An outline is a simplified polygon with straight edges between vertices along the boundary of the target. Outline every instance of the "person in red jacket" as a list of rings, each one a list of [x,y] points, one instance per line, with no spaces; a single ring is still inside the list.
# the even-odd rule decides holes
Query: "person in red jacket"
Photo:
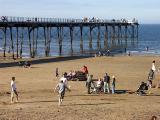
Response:
[[[88,74],[88,70],[87,66],[84,65],[82,71],[83,73],[87,75]]]

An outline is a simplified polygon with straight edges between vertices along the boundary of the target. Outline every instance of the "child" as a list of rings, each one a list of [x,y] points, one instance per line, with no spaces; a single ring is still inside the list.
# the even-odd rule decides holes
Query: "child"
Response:
[[[18,102],[18,95],[15,82],[15,77],[12,77],[11,84],[11,103],[14,103],[13,98],[14,100],[14,94],[15,94],[17,99],[16,102]]]
[[[58,105],[60,106],[62,103],[64,98],[65,92],[66,87],[70,92],[70,90],[65,84],[65,82],[64,84],[62,79],[60,82],[60,83],[57,84],[55,88],[55,91],[58,90],[59,96],[59,101]]]
[[[56,78],[60,77],[59,76],[58,68],[56,68]]]

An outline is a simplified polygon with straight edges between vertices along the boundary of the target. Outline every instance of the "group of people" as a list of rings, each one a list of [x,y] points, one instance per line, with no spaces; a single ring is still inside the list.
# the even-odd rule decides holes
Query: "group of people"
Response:
[[[88,72],[88,70],[87,66],[84,65],[82,69],[78,71],[71,70],[68,72],[66,72],[62,73],[62,77],[64,77],[68,80],[74,80],[72,81],[77,80],[78,77],[80,73],[83,74],[84,78],[87,78],[84,76],[87,76]],[[56,70],[55,75],[58,80],[59,77],[59,70],[57,67]],[[85,80],[86,80],[87,79],[85,79]]]
[[[99,80],[95,82],[94,80],[93,82],[93,75],[89,75],[88,69],[87,66],[84,65],[81,71],[86,75],[87,75],[86,88],[87,86],[87,93],[89,94],[91,93],[91,89],[97,93],[99,92],[110,93],[114,94],[115,92],[115,90],[116,80],[114,76],[112,76],[112,82],[110,78],[110,77],[106,72],[104,78],[102,79],[103,78],[99,78]],[[60,79],[58,84],[56,85],[55,90],[56,91],[58,91],[59,95],[59,100],[58,104],[61,105],[64,98],[66,88],[68,91],[72,91],[70,89],[70,85],[69,87],[68,82],[67,75],[69,75],[73,72],[71,70],[69,74],[64,73]],[[56,77],[58,77],[59,76],[58,69],[57,67],[56,69]]]
[[[93,75],[88,75],[88,77],[86,83],[87,90],[88,94],[89,94],[93,93],[91,91],[93,88],[93,91],[97,93],[98,92],[110,93],[114,94],[115,93],[115,89],[116,81],[114,74],[112,77],[112,80],[110,77],[106,72],[102,80],[102,78],[97,79],[99,80],[97,81],[93,81]]]
[[[90,94],[93,92],[100,93],[98,92],[110,93],[114,94],[115,92],[116,83],[116,79],[114,75],[111,78],[108,73],[105,73],[104,77],[102,78],[104,79],[100,78],[99,77],[98,81],[94,81],[93,79],[93,75],[89,75],[88,69],[87,66],[84,65],[81,71],[87,76],[86,85],[87,89],[87,93]],[[68,81],[66,75],[68,76],[72,76],[76,74],[72,71],[71,71],[67,74],[63,74],[63,75],[60,79],[59,83],[56,85],[55,90],[56,91],[58,91],[59,95],[59,100],[58,104],[61,105],[64,98],[65,92],[66,89],[70,91],[70,86],[68,85]],[[143,82],[142,81],[137,91],[140,94],[145,94],[144,90],[148,90],[148,87],[152,88],[152,82],[154,78],[156,69],[155,64],[155,59],[152,63],[152,66],[148,76],[147,83]],[[14,103],[14,97],[16,94],[16,102],[18,102],[18,94],[17,89],[15,83],[15,77],[12,77],[11,84],[11,103]],[[56,75],[57,79],[59,76],[59,72],[57,67],[56,69]]]
[[[156,68],[155,65],[155,60],[152,61],[152,66],[150,70],[148,75],[147,82],[149,88],[152,88],[152,82],[155,77]]]
[[[64,76],[62,77],[61,77],[60,81],[56,86],[54,90],[56,93],[56,90],[59,94],[59,100],[58,104],[61,105],[64,98],[66,88],[69,92],[70,91],[69,87],[71,86],[68,87],[68,83],[66,78]],[[19,96],[17,90],[15,81],[15,77],[12,77],[11,80],[11,104],[15,102],[18,102],[19,100]],[[16,96],[16,101],[14,101],[14,97]]]
[[[147,78],[147,82],[146,83],[142,81],[137,91],[138,93],[138,95],[142,95],[146,94],[145,91],[148,90],[148,89],[153,87],[153,84],[152,84],[155,77],[156,68],[155,65],[155,60],[152,61],[151,70],[150,68],[149,73]]]
[[[112,52],[108,49],[107,51],[100,51],[94,55],[95,57],[108,56],[114,56],[110,53]]]
[[[92,93],[91,89],[92,90],[97,93],[102,92],[106,93],[110,93],[114,94],[115,92],[116,80],[114,74],[111,79],[110,77],[106,72],[103,78],[104,79],[100,78],[99,77],[98,81],[94,81],[93,79],[93,75],[89,75],[88,68],[88,67],[84,65],[81,71],[82,73],[83,71],[83,74],[87,76],[86,85],[87,89],[87,93],[90,94]],[[67,76],[70,75],[72,76],[72,71],[70,71],[69,74],[64,73],[60,79],[59,82],[56,87],[55,90],[57,90],[59,94],[59,105],[61,105],[64,98],[65,93],[65,89],[69,90],[70,92],[70,86],[68,85],[68,81]],[[60,76],[59,75],[59,72],[57,67],[56,69],[56,77]]]
[[[67,73],[66,71],[64,74],[64,78],[65,76],[68,80],[72,80],[76,78],[76,71],[70,70],[71,71]]]
[[[23,67],[26,68],[30,68],[31,67],[31,63],[28,61],[19,61],[18,64]]]

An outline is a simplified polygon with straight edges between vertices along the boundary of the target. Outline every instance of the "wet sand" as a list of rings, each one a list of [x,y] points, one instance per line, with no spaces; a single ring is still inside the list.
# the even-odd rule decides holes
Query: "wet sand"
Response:
[[[113,57],[102,57],[78,59],[62,60],[57,61],[53,62],[47,62],[38,64],[33,64],[31,68],[24,68],[17,66],[0,68],[0,119],[10,119],[33,120],[61,120],[65,119],[70,120],[98,120],[148,120],[154,115],[160,119],[160,90],[155,88],[149,89],[150,93],[146,96],[140,96],[135,94],[134,92],[138,87],[141,81],[146,81],[149,70],[151,67],[151,63],[154,59],[156,62],[156,68],[160,67],[160,62],[159,57],[155,56],[117,56]],[[116,89],[119,91],[125,91],[120,94],[94,94],[88,95],[86,90],[84,81],[69,81],[71,88],[71,92],[67,92],[62,106],[58,106],[57,93],[53,93],[53,89],[56,85],[58,81],[55,76],[55,70],[58,66],[60,73],[64,72],[68,72],[71,70],[80,70],[83,65],[87,65],[89,70],[89,74],[93,74],[93,79],[102,78],[106,71],[110,76],[115,75],[116,79]],[[12,76],[16,76],[16,83],[18,90],[20,99],[19,103],[10,104],[10,80]],[[156,84],[160,78],[160,73],[156,73],[156,76],[153,84]]]

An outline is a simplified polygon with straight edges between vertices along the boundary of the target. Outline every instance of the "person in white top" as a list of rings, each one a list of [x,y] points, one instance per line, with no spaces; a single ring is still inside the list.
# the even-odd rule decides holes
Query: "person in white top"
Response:
[[[13,99],[14,101],[14,93],[16,96],[16,100],[17,98],[16,102],[18,102],[18,95],[16,86],[15,81],[15,77],[12,77],[11,84],[11,103],[14,103]]]
[[[101,91],[102,85],[102,79],[100,77],[97,82],[97,87],[99,91]]]
[[[60,81],[64,81],[63,82],[67,87],[68,82],[67,79],[64,74],[63,74],[61,78],[60,77]]]
[[[155,73],[156,69],[155,64],[155,59],[152,63],[152,68],[151,68]]]
[[[155,60],[153,60],[152,63],[152,68],[151,69],[153,73],[152,78],[152,80],[155,79],[155,75],[156,69],[155,64]]]

